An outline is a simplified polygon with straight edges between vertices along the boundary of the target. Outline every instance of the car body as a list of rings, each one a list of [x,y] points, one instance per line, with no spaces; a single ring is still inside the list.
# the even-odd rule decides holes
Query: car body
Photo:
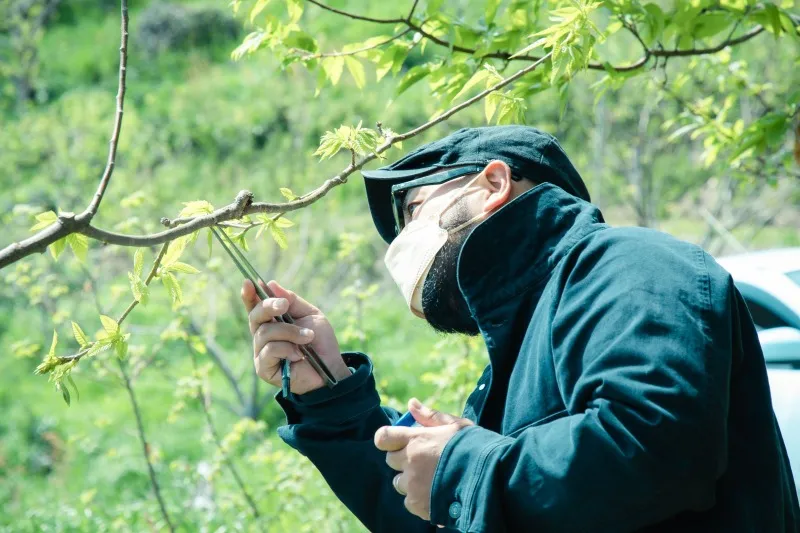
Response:
[[[773,406],[786,445],[797,487],[800,491],[800,247],[763,251],[718,258],[717,262],[730,272],[738,289],[746,301],[754,322],[758,330],[767,368]]]

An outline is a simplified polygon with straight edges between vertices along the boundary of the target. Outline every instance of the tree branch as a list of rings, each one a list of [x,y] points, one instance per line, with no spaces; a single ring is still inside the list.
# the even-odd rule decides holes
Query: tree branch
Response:
[[[757,26],[749,32],[735,39],[727,39],[715,47],[702,49],[671,50],[651,49],[644,46],[645,53],[640,59],[629,65],[609,67],[616,72],[629,72],[643,67],[651,57],[677,57],[703,55],[716,53],[728,46],[734,46],[747,41],[758,35],[765,29],[761,26]],[[407,18],[381,19],[364,16],[334,8],[316,0],[309,0],[309,2],[325,10],[351,19],[380,24],[404,24],[435,44],[449,49],[455,52],[464,53],[472,55],[476,53],[477,49],[460,46],[437,37],[424,30],[422,26],[415,23],[410,19],[417,2],[415,2],[411,12]],[[522,55],[511,58],[513,52],[499,51],[484,55],[483,57],[514,61],[530,61],[537,62],[542,59],[540,56]],[[587,67],[592,70],[606,70],[610,68],[601,63],[589,63]],[[637,37],[642,44],[641,39]]]
[[[241,406],[243,411],[246,407],[246,399],[237,381],[230,368],[225,361],[225,357],[222,349],[214,340],[207,336],[203,336],[201,331],[195,321],[190,319],[188,327],[191,334],[203,337],[203,342],[207,349],[209,356],[215,364],[221,371],[233,390]]]
[[[365,46],[351,51],[347,51],[310,54],[301,56],[302,60],[307,60],[331,57],[341,57],[354,55],[374,49],[379,48],[393,41],[406,35],[412,31],[412,27],[407,29],[389,38],[370,46]]]
[[[154,277],[163,258],[169,246],[169,243],[164,243],[154,261],[150,271],[144,282],[145,286],[149,285]],[[90,346],[87,346],[77,353],[73,355],[61,357],[58,358],[60,364],[71,362],[69,361],[79,360],[89,352]],[[138,305],[139,301],[134,299],[116,321],[120,326],[133,309]]]
[[[241,191],[234,202],[207,215],[174,219],[163,218],[162,223],[170,229],[155,234],[140,236],[121,234],[97,228],[88,224],[71,228],[50,242],[54,241],[76,231],[104,243],[124,246],[143,247],[166,243],[177,238],[228,220],[240,218],[246,214],[263,213],[285,213],[306,207],[325,196],[331,189],[346,182],[348,177],[387,150],[396,143],[409,139],[446,120],[453,115],[479,101],[492,92],[502,88],[536,69],[550,57],[550,52],[540,59],[471,98],[451,108],[441,115],[405,133],[388,138],[371,153],[364,156],[357,161],[353,158],[347,167],[312,191],[293,201],[282,203],[252,202],[253,195],[248,191]],[[46,248],[46,244],[37,241],[38,234],[30,239],[31,243],[26,246],[15,244],[18,248],[7,252],[8,248],[0,252],[0,269],[32,253],[39,247]],[[45,229],[43,233],[62,224],[60,217],[58,222]],[[74,224],[76,219],[66,217],[64,224]]]
[[[109,143],[109,148],[107,164],[97,190],[91,202],[85,211],[80,215],[79,219],[85,218],[89,222],[97,212],[108,185],[115,166],[115,162],[123,115],[124,101],[126,86],[127,58],[128,28],[128,13],[127,0],[121,0],[121,30],[120,61],[118,87],[116,99],[116,112],[113,129]]]
[[[164,519],[170,532],[176,531],[171,521],[161,494],[160,488],[150,457],[149,449],[138,403],[134,391],[133,386],[126,369],[124,360],[118,358],[117,361],[123,377],[123,381],[129,395],[136,421],[138,436],[141,444],[144,457],[147,464],[149,476],[153,490],[159,505],[162,516]]]
[[[209,431],[228,469],[235,481],[246,501],[260,530],[264,530],[259,522],[260,518],[260,513],[256,504],[249,492],[232,460],[225,451],[208,405],[208,398],[203,389],[202,385],[198,385],[196,393],[197,399],[203,410]],[[197,364],[195,351],[188,342],[187,344],[192,356],[192,364],[195,372],[197,372]]]

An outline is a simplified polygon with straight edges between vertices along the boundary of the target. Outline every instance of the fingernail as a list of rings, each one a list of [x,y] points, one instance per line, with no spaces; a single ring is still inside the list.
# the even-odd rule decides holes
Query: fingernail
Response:
[[[310,337],[314,334],[313,330],[306,328],[301,328],[299,332],[301,336],[306,337]]]
[[[409,402],[410,406],[416,409],[421,409],[422,407],[422,405],[420,401],[415,398],[412,398]]]
[[[273,304],[273,309],[278,310],[282,309],[287,301],[282,298],[278,298],[280,299],[275,300]]]

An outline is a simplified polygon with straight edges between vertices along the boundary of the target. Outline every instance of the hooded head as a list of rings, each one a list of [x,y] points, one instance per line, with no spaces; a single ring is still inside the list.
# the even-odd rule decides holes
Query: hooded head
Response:
[[[495,211],[538,183],[551,183],[588,202],[589,194],[582,180],[555,138],[534,128],[522,126],[463,128],[443,139],[421,146],[397,162],[374,171],[363,171],[371,214],[379,233],[390,246],[386,262],[415,314],[424,317],[436,330],[477,335],[478,329],[458,286],[456,268],[461,247],[472,229]],[[495,260],[487,253],[487,261]]]

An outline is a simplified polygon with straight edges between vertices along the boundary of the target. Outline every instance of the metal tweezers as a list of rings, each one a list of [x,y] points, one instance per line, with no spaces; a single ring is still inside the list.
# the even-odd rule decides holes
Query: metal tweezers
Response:
[[[231,258],[244,277],[252,282],[258,295],[263,300],[267,298],[275,298],[275,296],[244,255],[225,231],[210,226],[209,228]],[[311,345],[297,345],[298,348],[317,373],[321,376],[327,387],[333,388],[338,382],[327,366]],[[284,397],[288,397],[290,393],[290,362],[284,358],[281,365],[282,380],[282,392]],[[293,318],[288,312],[274,318],[279,322],[294,324]]]

